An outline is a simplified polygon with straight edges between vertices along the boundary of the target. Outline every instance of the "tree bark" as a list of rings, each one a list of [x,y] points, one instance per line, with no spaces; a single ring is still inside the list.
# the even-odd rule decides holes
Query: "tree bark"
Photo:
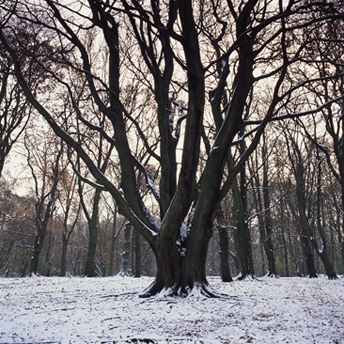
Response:
[[[35,239],[32,255],[30,263],[29,274],[37,275],[39,272],[39,258],[42,251],[46,235],[46,231],[43,227],[39,229],[38,230]]]
[[[338,278],[334,270],[334,267],[332,263],[329,258],[329,255],[326,235],[321,219],[321,215],[322,205],[321,207],[322,191],[321,187],[322,185],[322,170],[321,163],[322,161],[319,154],[319,149],[317,149],[317,156],[318,168],[317,175],[318,173],[317,182],[317,188],[316,199],[317,227],[321,244],[320,249],[314,237],[312,240],[312,242],[315,249],[322,261],[327,275],[329,279],[336,279]]]
[[[310,278],[316,278],[317,275],[314,263],[314,258],[311,246],[310,235],[310,229],[308,221],[306,214],[306,210],[305,205],[306,205],[305,194],[305,189],[304,170],[302,166],[303,162],[301,158],[301,154],[295,144],[294,147],[296,149],[299,156],[299,161],[297,164],[297,168],[295,172],[296,178],[296,189],[297,203],[299,218],[299,232],[302,249],[304,256],[308,273]]]
[[[216,215],[218,224],[217,227],[219,235],[220,255],[220,268],[221,278],[223,282],[232,282],[233,280],[231,276],[229,265],[228,242],[228,236],[227,229],[224,223],[224,217],[221,205],[217,208]]]
[[[62,246],[61,258],[60,269],[60,275],[61,277],[66,276],[67,258],[67,254],[68,240],[66,237],[66,235],[63,235]]]
[[[120,273],[118,273],[122,276],[129,276],[129,260],[131,239],[131,226],[130,222],[125,223],[124,234],[124,239],[122,255],[122,259]]]
[[[98,239],[98,215],[95,219],[95,215],[94,217],[88,224],[89,235],[88,246],[87,254],[85,264],[84,275],[88,277],[93,277],[97,276],[95,259],[97,247]]]
[[[268,174],[268,158],[266,152],[265,136],[263,136],[264,140],[264,145],[262,155],[262,159],[264,160],[263,167],[263,190],[264,208],[264,212],[265,228],[266,236],[264,246],[265,252],[268,260],[269,268],[268,276],[277,276],[277,274],[274,253],[274,249],[272,237],[273,233],[272,226],[272,220],[270,206],[271,206],[270,201],[269,181]]]
[[[247,219],[245,216],[245,210],[243,202],[242,195],[236,182],[234,182],[232,187],[233,201],[233,217],[234,225],[236,228],[235,232],[237,247],[237,251],[239,255],[240,259],[241,267],[241,272],[238,278],[240,280],[250,277],[254,278],[255,274],[253,264],[253,258],[251,244],[251,239],[250,232],[248,226]]]
[[[139,233],[136,232],[138,231],[134,231],[134,251],[135,255],[134,268],[134,277],[141,277],[141,239]]]

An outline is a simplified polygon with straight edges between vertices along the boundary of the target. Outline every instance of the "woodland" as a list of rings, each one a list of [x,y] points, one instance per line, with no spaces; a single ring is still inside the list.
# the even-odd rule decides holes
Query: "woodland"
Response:
[[[0,275],[6,277],[43,275],[48,276],[155,276],[154,282],[143,291],[141,296],[152,296],[166,289],[170,295],[189,295],[195,288],[204,296],[219,296],[208,284],[207,276],[221,276],[222,281],[254,279],[258,276],[301,276],[315,278],[321,273],[334,280],[344,272],[344,11],[343,1],[272,0],[0,0]]]

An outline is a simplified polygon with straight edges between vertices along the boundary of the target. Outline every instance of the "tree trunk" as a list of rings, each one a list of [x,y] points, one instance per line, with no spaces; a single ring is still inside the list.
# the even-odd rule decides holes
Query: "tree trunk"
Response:
[[[269,178],[268,180],[268,162],[266,152],[266,145],[264,144],[262,158],[264,159],[263,170],[263,189],[264,211],[265,229],[266,235],[264,249],[265,247],[265,252],[268,260],[269,268],[268,276],[277,276],[276,266],[275,262],[274,251],[272,236],[272,223],[270,206]],[[265,135],[264,138],[264,142],[265,144]]]
[[[261,194],[261,186],[259,178],[259,174],[252,170],[251,173],[254,177],[255,183],[255,187],[253,190],[253,197],[256,210],[258,217],[258,226],[261,240],[268,263],[268,271],[267,275],[272,277],[277,275],[276,272],[275,259],[273,251],[272,232],[272,228],[271,219],[269,187],[268,182],[267,163],[266,159],[265,146],[264,146],[262,150],[262,159],[264,160],[263,169],[263,201]],[[255,165],[258,166],[258,160]],[[264,205],[262,204],[264,199]]]
[[[319,256],[321,259],[325,269],[326,274],[330,280],[338,279],[338,278],[334,270],[333,264],[332,263],[329,258],[327,249],[325,249],[317,251]]]
[[[122,257],[121,269],[119,274],[122,276],[129,276],[129,268],[128,270],[129,262],[130,249],[131,239],[130,241],[131,235],[131,226],[130,222],[125,223],[124,234],[124,239]]]
[[[295,178],[296,184],[296,192],[297,208],[298,216],[294,210],[295,219],[297,219],[299,223],[299,234],[301,246],[305,261],[308,274],[310,278],[316,278],[317,276],[316,269],[314,263],[314,258],[311,245],[311,229],[308,220],[306,212],[306,185],[304,167],[304,161],[299,147],[294,139],[290,136],[294,153],[295,161],[293,164],[293,170]],[[291,161],[293,161],[289,145],[288,146],[288,153]],[[293,207],[290,208],[293,210]]]
[[[94,219],[88,223],[89,235],[88,248],[85,265],[84,275],[88,277],[93,277],[97,276],[96,271],[95,257],[96,253],[98,238],[98,225],[97,227],[98,222],[97,219]]]
[[[344,230],[344,219],[342,215],[342,225],[341,229],[339,226],[338,231],[338,235],[340,243],[340,248],[342,260],[343,270],[344,268]],[[344,212],[344,181],[343,176],[341,182],[342,198],[342,212],[343,210]]]
[[[234,225],[236,228],[235,232],[237,248],[237,251],[240,258],[241,268],[241,272],[238,280],[244,279],[248,277],[254,277],[255,274],[253,264],[253,258],[251,244],[251,238],[246,216],[245,215],[245,209],[243,196],[239,189],[236,181],[234,181],[232,189],[233,199],[233,215]]]
[[[232,282],[233,280],[231,276],[229,265],[228,256],[229,256],[228,251],[228,235],[226,226],[224,224],[224,217],[221,205],[218,206],[216,213],[217,221],[218,223],[217,227],[219,235],[220,255],[220,268],[221,278],[223,282]]]
[[[299,228],[299,232],[302,250],[304,255],[305,260],[308,274],[310,278],[316,278],[317,275],[314,263],[314,259],[312,250],[310,242],[309,227],[308,221],[305,213],[304,204],[304,194],[300,189],[297,193],[299,216],[299,222],[300,220]],[[296,189],[298,190],[298,185]]]
[[[67,251],[68,243],[67,235],[64,233],[63,232],[62,243],[61,261],[60,266],[60,276],[66,276],[67,255]]]
[[[38,272],[39,262],[39,257],[41,253],[43,246],[46,234],[45,228],[39,228],[35,237],[35,239],[33,251],[30,264],[29,274],[37,275],[39,271]]]
[[[187,296],[197,296],[202,295],[208,297],[215,297],[219,296],[209,285],[206,276],[206,262],[208,245],[210,240],[211,235],[204,235],[204,228],[197,228],[195,235],[200,234],[198,242],[191,240],[187,248],[185,256],[181,255],[177,252],[174,244],[170,241],[166,242],[165,240],[158,245],[154,251],[157,263],[157,271],[154,283],[142,292],[141,297],[148,297],[159,293],[163,296],[170,296],[174,295]]]
[[[134,277],[141,277],[141,239],[139,233],[136,231],[134,231],[134,251],[135,255],[134,268]]]
[[[280,221],[281,230],[283,247],[283,253],[285,269],[285,276],[288,277],[290,276],[289,269],[289,264],[288,253],[286,235],[285,230],[286,226],[284,212],[284,202],[282,198],[280,201],[280,212],[281,216]]]
[[[98,241],[98,226],[99,206],[101,194],[101,189],[96,189],[94,194],[92,208],[92,212],[90,216],[88,212],[83,200],[82,195],[82,189],[80,185],[79,187],[80,199],[83,209],[85,215],[87,219],[88,225],[89,235],[88,248],[85,265],[84,275],[88,277],[93,277],[97,276],[95,259]]]
[[[113,276],[113,271],[114,255],[116,238],[117,216],[117,207],[115,203],[114,206],[113,220],[111,238],[111,243],[109,263],[109,270],[108,274],[109,276]]]
[[[312,242],[315,249],[322,261],[327,275],[329,279],[336,279],[338,278],[334,270],[334,267],[331,261],[330,261],[327,247],[327,240],[323,224],[321,220],[322,204],[321,205],[322,193],[321,187],[322,179],[322,171],[321,164],[322,160],[320,158],[319,154],[319,150],[317,150],[318,171],[317,186],[316,205],[317,217],[316,215],[317,221],[317,227],[320,238],[321,244],[321,248],[319,249],[318,245],[314,237],[312,240]]]
[[[233,280],[231,276],[228,259],[228,236],[227,229],[224,225],[219,225],[218,227],[220,246],[220,266],[221,278],[223,282],[232,282]]]

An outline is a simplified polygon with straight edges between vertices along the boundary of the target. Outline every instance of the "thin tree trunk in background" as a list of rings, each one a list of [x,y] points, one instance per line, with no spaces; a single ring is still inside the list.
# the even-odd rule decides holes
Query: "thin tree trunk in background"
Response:
[[[240,258],[241,270],[240,274],[239,279],[244,279],[247,277],[254,277],[253,257],[252,253],[250,232],[248,226],[247,219],[245,216],[245,211],[243,195],[240,191],[238,185],[235,180],[232,187],[233,201],[233,215],[234,225],[236,228],[235,233],[236,237],[237,251]]]
[[[287,246],[288,246],[286,238],[286,230],[285,232],[286,225],[285,221],[286,221],[284,214],[284,201],[282,198],[280,201],[280,215],[281,213],[280,222],[281,229],[283,248],[283,252],[285,271],[285,276],[288,277],[290,276],[289,267],[288,251]]]
[[[335,219],[336,219],[335,223],[339,247],[340,254],[341,258],[341,263],[340,261],[341,266],[340,273],[344,273],[344,238],[342,233],[342,229],[341,220],[342,215],[340,207],[338,204],[336,197],[334,192],[330,192],[336,213]]]
[[[55,209],[55,199],[57,190],[57,186],[59,181],[59,164],[63,151],[63,146],[61,141],[59,150],[57,154],[55,162],[53,166],[53,175],[51,176],[52,180],[52,184],[50,188],[50,192],[44,195],[39,195],[37,181],[34,170],[30,163],[28,158],[30,168],[34,177],[36,186],[36,190],[37,202],[35,206],[36,210],[35,218],[36,230],[36,235],[34,245],[33,252],[30,264],[29,274],[38,274],[39,262],[39,257],[42,251],[45,239],[47,232],[49,222],[52,216]],[[44,171],[43,178],[47,178],[46,174],[45,176],[46,171]],[[47,182],[44,179],[43,183]]]
[[[96,269],[96,264],[95,259],[98,241],[98,230],[99,210],[99,206],[101,195],[101,190],[97,188],[94,191],[92,202],[92,208],[90,213],[84,201],[83,189],[80,178],[78,179],[79,186],[78,190],[80,202],[87,222],[88,228],[88,246],[84,270],[84,275],[88,277],[93,277],[97,276]]]
[[[117,214],[117,206],[118,205],[114,204],[113,221],[111,237],[111,244],[110,253],[109,270],[108,274],[109,276],[113,276],[114,270],[113,266],[114,262],[115,244],[116,240]]]
[[[67,252],[68,242],[67,237],[64,233],[63,235],[62,246],[61,258],[60,269],[60,276],[62,277],[66,275],[67,256]]]
[[[261,194],[261,186],[258,171],[254,171],[254,169],[258,169],[259,164],[257,154],[256,157],[255,168],[251,168],[251,175],[253,175],[253,182],[255,186],[253,189],[253,198],[258,219],[258,226],[260,237],[268,263],[268,276],[277,276],[276,270],[274,252],[273,254],[272,229],[271,216],[270,203],[269,186],[268,175],[267,158],[265,149],[266,149],[264,140],[264,145],[262,148],[263,170],[263,200]],[[264,265],[263,270],[264,272]]]
[[[97,246],[98,238],[98,221],[96,220],[94,221],[90,221],[88,224],[89,234],[88,247],[85,265],[84,275],[88,277],[93,277],[97,276],[96,269],[96,265],[95,258]]]
[[[52,265],[50,261],[51,255],[51,250],[53,245],[52,232],[53,231],[48,231],[48,243],[45,256],[45,261],[47,265],[47,269],[46,274],[48,276],[50,276],[51,272],[51,265]]]
[[[218,223],[217,227],[219,235],[220,257],[220,270],[221,278],[223,282],[232,282],[233,280],[231,276],[229,265],[228,242],[228,236],[227,229],[224,223],[224,217],[221,205],[219,205],[216,212],[217,221]]]
[[[70,238],[78,222],[81,206],[79,205],[74,221],[71,225],[70,223],[70,228],[68,232],[68,222],[69,218],[68,217],[70,207],[67,211],[66,211],[63,225],[62,242],[62,251],[61,256],[60,271],[60,275],[61,277],[66,275],[67,269],[67,252]]]
[[[317,214],[316,218],[317,222],[317,227],[321,243],[321,247],[319,248],[315,238],[312,238],[312,242],[315,249],[322,261],[327,275],[329,279],[336,279],[338,278],[336,274],[332,263],[329,258],[327,240],[325,232],[324,227],[321,220],[321,208],[322,192],[321,188],[322,184],[322,173],[321,160],[319,154],[319,150],[317,149],[318,172],[317,185],[316,190],[317,188],[316,201],[316,210]]]
[[[141,238],[138,232],[134,230],[134,251],[135,255],[134,268],[134,277],[141,277]]]
[[[253,189],[253,200],[255,207],[256,212],[257,214],[258,226],[260,237],[261,244],[262,248],[261,256],[262,266],[261,266],[263,273],[265,269],[265,260],[264,253],[266,257],[267,256],[267,252],[268,250],[266,237],[264,220],[263,207],[260,189],[260,186],[259,175],[252,170],[251,174],[256,176],[252,179],[255,181],[255,186]]]
[[[306,201],[305,198],[305,183],[302,164],[299,163],[296,173],[297,177],[296,182],[297,206],[299,215],[299,232],[302,250],[303,252],[308,273],[310,278],[316,278],[317,275],[314,263],[314,258],[311,245],[310,230],[305,208]]]
[[[304,160],[296,139],[292,137],[289,132],[289,136],[285,133],[289,159],[292,165],[292,171],[295,177],[296,197],[296,211],[291,201],[290,206],[291,210],[295,219],[298,223],[299,230],[299,235],[302,251],[308,274],[310,278],[316,278],[317,276],[312,249],[311,238],[311,231],[306,212],[306,186]]]
[[[309,226],[305,211],[305,204],[304,193],[303,189],[300,185],[301,181],[298,181],[296,186],[297,190],[297,203],[299,214],[299,232],[302,250],[303,252],[308,273],[310,278],[316,278],[317,276],[315,267],[314,262],[314,258],[310,241]]]
[[[38,274],[39,261],[39,257],[41,253],[45,239],[46,234],[44,228],[40,228],[37,233],[35,237],[35,239],[33,251],[30,263],[29,274],[33,274],[34,275]]]
[[[273,233],[272,226],[272,220],[270,206],[271,206],[270,201],[269,181],[268,174],[268,158],[267,158],[265,142],[264,142],[264,146],[262,150],[262,158],[264,162],[263,165],[263,189],[264,211],[265,228],[266,236],[266,245],[264,246],[268,261],[269,269],[268,276],[277,276],[276,266],[275,262],[273,242],[272,237]],[[265,136],[263,136],[264,140],[265,141]]]
[[[129,274],[128,268],[129,264],[130,248],[131,240],[130,242],[131,234],[131,226],[130,222],[126,222],[124,229],[124,239],[122,256],[122,260],[120,272],[119,274],[122,276],[128,276]]]

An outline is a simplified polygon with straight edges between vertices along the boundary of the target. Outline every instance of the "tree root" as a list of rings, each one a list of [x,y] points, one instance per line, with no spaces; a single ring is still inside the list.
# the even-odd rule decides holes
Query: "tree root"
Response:
[[[256,277],[257,276],[251,273],[243,274],[242,273],[240,274],[236,277],[236,280],[243,281],[245,280],[250,281],[260,280]]]
[[[176,284],[172,286],[159,288],[154,281],[149,287],[142,291],[139,295],[139,297],[144,298],[156,297],[159,298],[171,297],[194,298],[228,298],[228,295],[220,293],[216,291],[206,282],[194,282],[192,286],[183,286]]]

